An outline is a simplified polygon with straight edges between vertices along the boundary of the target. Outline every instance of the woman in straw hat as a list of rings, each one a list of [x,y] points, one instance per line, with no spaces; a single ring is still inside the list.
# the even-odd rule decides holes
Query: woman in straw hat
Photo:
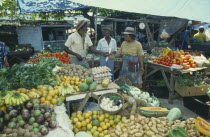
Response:
[[[109,57],[108,57],[111,53],[115,54],[117,50],[117,47],[116,40],[111,37],[111,33],[112,31],[111,27],[104,27],[103,32],[105,36],[105,37],[99,40],[96,50],[100,51],[102,53],[100,57],[100,65],[102,66],[106,66],[110,68],[111,70],[112,76],[112,80],[114,80],[114,59],[109,59]]]
[[[122,69],[120,73],[120,77],[125,77],[129,78],[134,86],[141,88],[142,83],[142,76],[144,72],[143,63],[143,51],[141,43],[135,40],[135,31],[133,27],[127,27],[123,33],[125,38],[125,40],[122,44],[120,49],[116,55],[110,55],[110,58],[117,57],[122,57],[122,63],[123,61]]]
[[[86,21],[83,20],[79,22],[76,27],[76,32],[75,32],[69,36],[65,44],[64,51],[65,51],[70,54],[71,54],[71,62],[72,64],[81,65],[88,68],[89,66],[85,58],[87,53],[87,49],[90,49],[91,52],[99,54],[101,53],[97,51],[91,46],[93,45],[91,40],[88,34],[87,33],[87,25],[88,25]]]

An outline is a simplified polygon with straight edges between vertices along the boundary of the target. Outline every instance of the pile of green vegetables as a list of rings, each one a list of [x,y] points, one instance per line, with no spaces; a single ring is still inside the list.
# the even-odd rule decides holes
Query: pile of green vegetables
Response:
[[[185,87],[192,87],[204,85],[208,85],[207,84],[205,81],[207,77],[205,78],[204,79],[201,75],[197,74],[199,75],[185,75],[178,78],[177,81],[178,82],[180,86]]]
[[[12,68],[5,68],[1,69],[0,74],[0,90],[2,91],[15,90],[19,88],[25,88],[29,89],[34,88],[38,85],[55,85],[55,83],[52,78],[53,76],[53,74],[52,69],[56,66],[61,66],[62,64],[58,59],[54,57],[49,57],[51,58],[42,58],[38,64],[34,65],[27,66],[23,66],[15,64]]]

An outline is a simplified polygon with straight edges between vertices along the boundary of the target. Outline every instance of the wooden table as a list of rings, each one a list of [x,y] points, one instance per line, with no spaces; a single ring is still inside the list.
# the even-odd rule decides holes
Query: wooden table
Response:
[[[98,99],[98,95],[101,95],[107,93],[117,93],[117,89],[107,89],[109,90],[104,90],[92,92],[89,91],[82,94],[80,94],[70,95],[66,97],[67,107],[67,111],[70,116],[70,103],[69,105],[70,101],[72,101],[82,99],[83,99],[82,105],[80,106],[78,110],[79,110],[81,111],[84,107],[90,97],[92,97],[96,99]]]
[[[192,68],[184,70],[183,69],[179,70],[173,69],[169,67],[159,64],[151,63],[146,63],[145,66],[144,80],[144,81],[149,77],[155,73],[160,71],[163,77],[169,91],[169,98],[168,100],[170,104],[173,104],[173,100],[175,97],[175,79],[179,76],[183,74],[189,73],[193,74],[191,73],[197,73],[199,71],[203,71],[205,74],[205,69],[208,67],[202,67]],[[166,73],[170,73],[170,78],[168,79],[166,75]],[[151,71],[149,73],[148,71],[151,67]]]

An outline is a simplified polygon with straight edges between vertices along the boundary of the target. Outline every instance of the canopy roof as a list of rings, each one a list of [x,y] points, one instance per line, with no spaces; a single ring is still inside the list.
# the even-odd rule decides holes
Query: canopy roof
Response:
[[[86,5],[97,7],[122,11],[138,13],[162,16],[175,17],[187,19],[192,20],[196,20],[206,22],[210,22],[210,14],[209,16],[210,10],[210,0],[71,0],[71,1],[80,3]]]
[[[73,2],[69,0],[38,0],[18,0],[18,4],[21,13],[28,13],[43,12],[60,11],[67,10],[78,9],[91,7],[89,6],[83,5],[76,2]]]

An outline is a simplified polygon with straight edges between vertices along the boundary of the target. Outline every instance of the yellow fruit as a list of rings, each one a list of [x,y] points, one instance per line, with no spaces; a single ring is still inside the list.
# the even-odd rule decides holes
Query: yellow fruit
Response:
[[[77,128],[81,128],[82,126],[81,122],[77,122],[76,125]]]
[[[89,113],[85,113],[84,116],[84,118],[88,119],[90,116],[90,114]]]
[[[93,114],[96,115],[98,114],[98,111],[93,111]]]
[[[98,117],[98,116],[94,114],[92,117],[93,119],[97,119]]]
[[[104,121],[104,117],[105,118],[103,114],[99,116],[98,119],[100,122]]]
[[[54,108],[54,105],[52,104],[49,105],[51,106],[49,107]]]
[[[50,95],[49,94],[46,98],[47,101],[51,101],[52,100],[52,96]]]
[[[106,123],[107,128],[108,128],[112,125],[110,123]]]
[[[40,100],[41,103],[44,103],[45,102],[45,98],[43,96]]]
[[[108,135],[108,130],[104,130],[103,133],[104,135]]]
[[[120,114],[119,116],[118,114],[116,118],[120,120],[121,118]]]
[[[114,116],[112,115],[110,115],[109,119],[112,120],[114,119]]]
[[[103,112],[104,111],[100,110],[98,111],[98,115],[103,114]]]
[[[79,122],[79,119],[78,118],[74,118],[73,121],[73,123],[75,123]]]
[[[99,137],[104,137],[104,134],[103,133],[99,133]]]
[[[91,134],[94,134],[96,131],[97,130],[93,128],[90,130]]]
[[[75,134],[79,132],[79,129],[78,128],[74,128],[74,132]]]
[[[93,128],[97,130],[97,126],[93,126]]]
[[[106,125],[103,125],[102,128],[104,130],[108,128]]]
[[[113,126],[112,124],[112,128],[115,128],[116,127],[115,123]]]
[[[87,125],[86,121],[82,121],[82,127],[86,127]]]
[[[100,122],[99,126],[100,124],[100,128],[101,127],[105,125],[107,123],[103,122]]]
[[[87,128],[86,127],[82,127],[81,129],[82,131],[86,131]]]
[[[78,121],[82,121],[80,122],[84,121],[84,116],[83,118],[82,116],[78,118],[80,120]]]
[[[52,104],[57,104],[57,99],[53,98],[51,101]]]
[[[111,116],[107,113],[103,114],[105,115],[105,118],[109,118]]]
[[[91,130],[92,128],[92,124],[88,124],[87,127],[88,130]]]
[[[77,111],[77,114],[81,114],[82,116],[82,112],[81,111]]]
[[[75,112],[74,111],[71,115],[71,117],[76,117],[77,116]]]
[[[110,120],[109,123],[110,125],[114,125],[114,121],[112,120]]]
[[[120,122],[120,119],[116,119],[118,118],[114,119],[114,123],[117,124]]]
[[[102,132],[104,130],[100,127],[98,127],[97,130],[98,132]]]
[[[109,122],[109,119],[105,118],[104,121],[105,123]]]
[[[120,122],[117,124],[121,126],[122,124],[122,122]]]
[[[88,125],[91,121],[90,120],[90,119],[87,119],[85,120]]]

